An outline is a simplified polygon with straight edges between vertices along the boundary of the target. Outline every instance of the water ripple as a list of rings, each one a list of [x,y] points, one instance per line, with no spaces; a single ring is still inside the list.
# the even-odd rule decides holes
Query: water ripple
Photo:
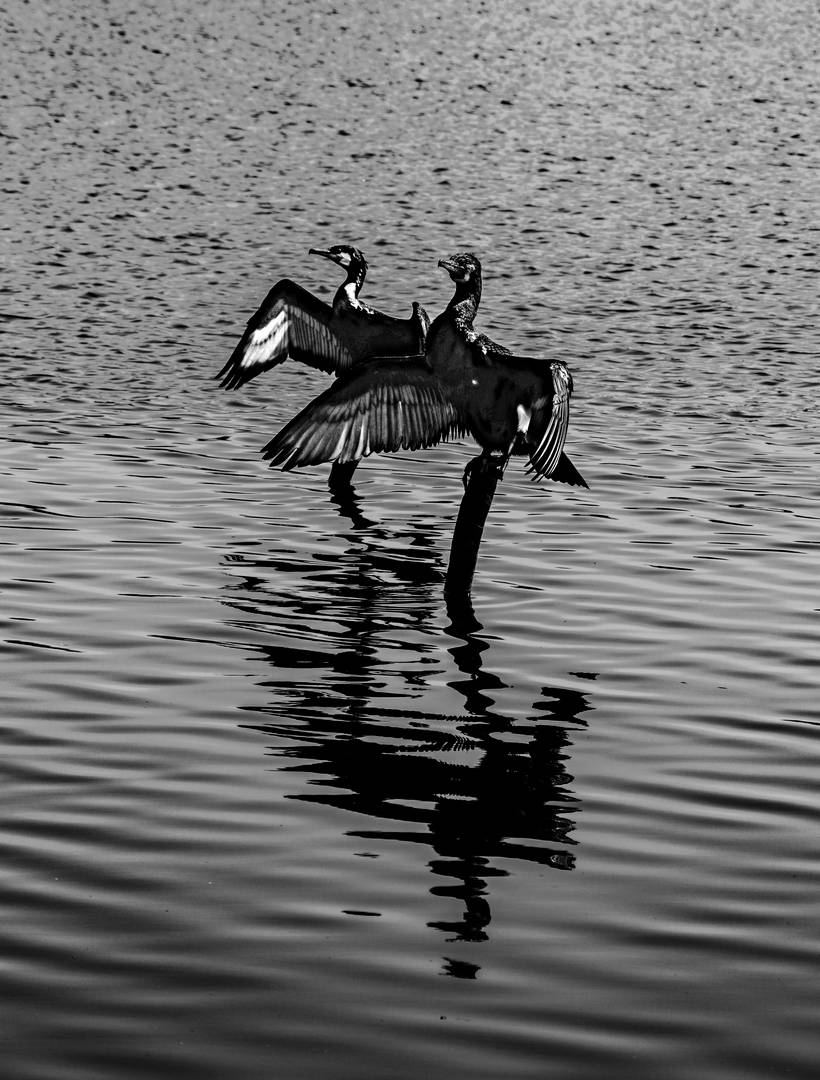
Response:
[[[4,17],[4,248],[14,272],[0,283],[5,408],[0,511],[4,886],[0,940],[6,1065],[19,1080],[130,1078],[544,1077],[736,1080],[815,1075],[817,1055],[817,655],[820,600],[812,567],[820,509],[816,383],[816,13],[806,4],[695,4],[663,12],[630,0],[613,20],[598,6],[464,9],[446,0],[424,14],[371,2],[321,9],[311,1],[277,12],[187,1],[150,11],[45,4]],[[251,312],[279,276],[328,298],[337,283],[307,248],[347,240],[369,254],[368,301],[400,315],[417,299],[435,314],[449,295],[435,262],[451,250],[476,249],[486,267],[481,327],[515,351],[567,360],[577,382],[567,450],[592,484],[588,492],[531,484],[512,466],[499,487],[483,538],[470,611],[441,595],[470,440],[362,463],[350,498],[329,497],[324,470],[270,472],[258,450],[327,381],[290,364],[229,395],[213,379]]]

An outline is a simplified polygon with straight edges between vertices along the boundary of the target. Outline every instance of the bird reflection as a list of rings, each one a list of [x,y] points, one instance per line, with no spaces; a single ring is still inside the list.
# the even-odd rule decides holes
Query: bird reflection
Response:
[[[341,516],[348,518],[355,529],[360,530],[372,527],[376,524],[373,520],[366,517],[362,509],[362,501],[355,488],[348,478],[338,469],[337,472],[331,471],[329,483],[330,500],[337,508]]]
[[[444,591],[448,612],[456,628],[474,628],[479,626],[475,619],[471,598],[471,589],[484,528],[498,482],[503,475],[503,465],[481,455],[470,461],[451,543],[450,555],[444,579]],[[331,474],[329,481],[330,499],[342,517],[348,518],[356,531],[372,528],[376,523],[367,517],[362,510],[362,500],[348,477],[340,472]]]
[[[491,921],[490,881],[508,873],[500,861],[521,860],[568,872],[574,865],[574,816],[578,808],[566,767],[571,748],[571,733],[585,727],[584,713],[591,708],[586,694],[572,688],[543,686],[525,716],[507,714],[496,705],[509,685],[485,663],[491,647],[465,595],[448,605],[449,623],[442,631],[440,594],[445,572],[434,536],[418,521],[400,535],[373,523],[363,530],[354,515],[342,510],[352,520],[344,551],[326,555],[228,556],[232,574],[224,600],[232,609],[255,615],[251,625],[277,628],[270,640],[258,640],[254,647],[270,667],[260,682],[271,692],[264,722],[248,724],[271,740],[270,752],[286,760],[285,770],[311,778],[297,783],[296,799],[348,809],[373,820],[370,827],[351,830],[349,836],[423,845],[431,849],[432,894],[457,901],[461,909],[453,918],[428,924],[454,941],[479,943],[487,938]],[[445,957],[443,972],[454,977],[475,978],[479,965]],[[441,711],[440,695],[453,696],[462,702],[457,712]]]

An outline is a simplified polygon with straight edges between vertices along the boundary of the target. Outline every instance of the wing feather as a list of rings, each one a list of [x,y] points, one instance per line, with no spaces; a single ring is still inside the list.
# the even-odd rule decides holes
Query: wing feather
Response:
[[[256,313],[251,317],[239,342],[218,376],[224,389],[232,389],[241,386],[263,371],[275,366],[289,357],[326,372],[342,372],[352,365],[352,357],[349,349],[332,328],[333,309],[293,281],[284,278],[272,288]]]
[[[570,372],[562,362],[550,362],[551,391],[538,396],[531,404],[531,416],[527,433],[527,443],[530,455],[530,471],[536,474],[535,478],[548,477],[556,470],[561,457],[569,423],[569,402],[572,390],[572,378]]]
[[[458,425],[457,413],[422,356],[398,359],[382,358],[362,365],[338,379],[295,417],[264,447],[263,455],[272,465],[287,469],[329,462],[356,461],[374,452],[394,452],[402,449],[415,450],[434,445],[448,438]]]
[[[523,434],[530,460],[528,470],[536,480],[546,478],[581,486],[587,486],[584,480],[563,452],[569,421],[569,404],[573,389],[572,375],[564,363],[500,353],[494,349],[486,353],[487,361],[501,368],[518,388],[516,404],[519,420],[519,432]]]

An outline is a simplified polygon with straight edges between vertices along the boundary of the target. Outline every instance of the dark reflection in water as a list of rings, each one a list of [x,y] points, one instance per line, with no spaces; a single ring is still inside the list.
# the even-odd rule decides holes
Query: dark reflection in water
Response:
[[[329,480],[330,499],[337,507],[341,515],[349,519],[355,529],[365,529],[371,527],[376,523],[366,517],[362,509],[360,497],[356,494],[356,489],[351,483],[335,481],[331,473]]]
[[[245,579],[236,579],[230,606],[277,624],[277,643],[262,642],[257,646],[272,672],[260,682],[272,690],[268,721],[246,725],[275,740],[270,752],[289,760],[288,769],[307,778],[292,798],[345,809],[374,818],[379,826],[353,830],[347,835],[428,845],[434,852],[428,866],[437,880],[430,892],[456,900],[464,909],[457,918],[428,924],[454,941],[486,941],[491,917],[488,880],[507,874],[500,861],[511,857],[566,871],[574,867],[573,817],[578,808],[566,767],[571,745],[570,730],[586,725],[582,714],[591,708],[584,693],[545,685],[523,719],[496,709],[498,694],[510,686],[484,664],[490,644],[465,598],[441,639],[429,630],[440,603],[443,569],[434,538],[418,523],[400,538],[373,524],[368,529],[355,493],[348,491],[349,504],[343,510],[354,524],[345,551],[321,560],[305,586],[305,555],[265,559],[229,556],[233,573],[240,564],[249,570]],[[415,704],[437,676],[463,699],[463,713],[447,714]],[[444,974],[473,979],[479,966],[445,958]],[[329,607],[338,632],[322,631]],[[405,640],[408,634],[422,635],[415,648]],[[392,638],[394,649],[386,654],[386,639]],[[271,576],[276,578],[275,591],[267,588]]]

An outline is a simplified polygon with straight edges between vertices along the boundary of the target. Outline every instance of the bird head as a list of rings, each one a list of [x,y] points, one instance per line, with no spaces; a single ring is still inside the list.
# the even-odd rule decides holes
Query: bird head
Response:
[[[446,259],[439,260],[438,266],[446,270],[453,281],[457,283],[468,283],[476,278],[480,280],[481,266],[477,257],[473,253],[465,252],[456,254]]]
[[[367,264],[363,253],[357,248],[347,245],[335,245],[326,250],[309,249],[309,254],[318,255],[336,263],[343,268],[349,270],[353,265],[356,269],[367,270]]]

